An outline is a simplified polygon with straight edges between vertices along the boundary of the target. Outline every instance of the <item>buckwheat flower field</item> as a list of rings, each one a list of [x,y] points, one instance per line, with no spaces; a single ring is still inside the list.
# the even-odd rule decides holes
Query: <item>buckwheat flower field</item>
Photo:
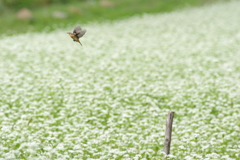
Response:
[[[48,33],[30,33],[0,38],[0,160],[7,160],[27,159],[32,160],[74,160],[85,159],[116,160],[161,159],[164,154],[162,153],[167,112],[171,110],[175,112],[170,159],[183,160],[203,159],[208,160],[236,160],[240,158],[240,15],[240,1],[229,1],[229,2],[189,9],[185,9],[165,14],[148,14],[110,22],[98,23],[90,23],[81,27],[87,28],[87,33],[81,40],[83,47],[78,43],[74,43],[66,33],[72,30],[73,26]]]

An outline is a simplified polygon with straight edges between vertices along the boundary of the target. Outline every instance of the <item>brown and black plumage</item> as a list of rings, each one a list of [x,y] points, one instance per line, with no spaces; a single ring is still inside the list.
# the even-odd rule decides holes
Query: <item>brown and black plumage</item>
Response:
[[[86,29],[84,29],[80,28],[82,27],[76,26],[73,31],[73,33],[69,32],[68,31],[69,36],[74,40],[72,41],[78,42],[82,45],[80,41],[79,42],[79,38],[80,38],[86,33]]]

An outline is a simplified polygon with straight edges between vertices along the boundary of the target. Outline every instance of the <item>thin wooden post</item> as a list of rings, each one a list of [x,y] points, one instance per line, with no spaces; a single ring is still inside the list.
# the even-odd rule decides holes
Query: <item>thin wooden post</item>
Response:
[[[170,111],[169,110],[168,115],[166,122],[166,130],[165,134],[164,147],[163,151],[164,151],[166,155],[169,155],[170,153],[171,137],[172,133],[172,127],[174,115],[174,112]]]

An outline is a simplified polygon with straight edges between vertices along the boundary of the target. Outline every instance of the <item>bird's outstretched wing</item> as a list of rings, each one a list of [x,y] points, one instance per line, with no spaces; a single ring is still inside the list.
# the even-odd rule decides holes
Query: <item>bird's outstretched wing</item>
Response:
[[[82,27],[76,26],[73,31],[73,34],[78,38],[82,37],[86,32],[86,30],[81,28]]]

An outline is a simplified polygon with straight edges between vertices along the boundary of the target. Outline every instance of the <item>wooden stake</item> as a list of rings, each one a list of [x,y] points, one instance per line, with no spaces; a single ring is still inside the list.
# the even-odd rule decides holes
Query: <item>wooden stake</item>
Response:
[[[27,126],[28,125],[29,127],[29,125],[32,121],[32,117],[28,122]]]
[[[166,155],[169,155],[170,153],[171,137],[172,133],[172,127],[174,115],[174,112],[170,111],[169,110],[168,115],[166,122],[166,130],[165,134],[164,147],[163,151],[164,151]]]

